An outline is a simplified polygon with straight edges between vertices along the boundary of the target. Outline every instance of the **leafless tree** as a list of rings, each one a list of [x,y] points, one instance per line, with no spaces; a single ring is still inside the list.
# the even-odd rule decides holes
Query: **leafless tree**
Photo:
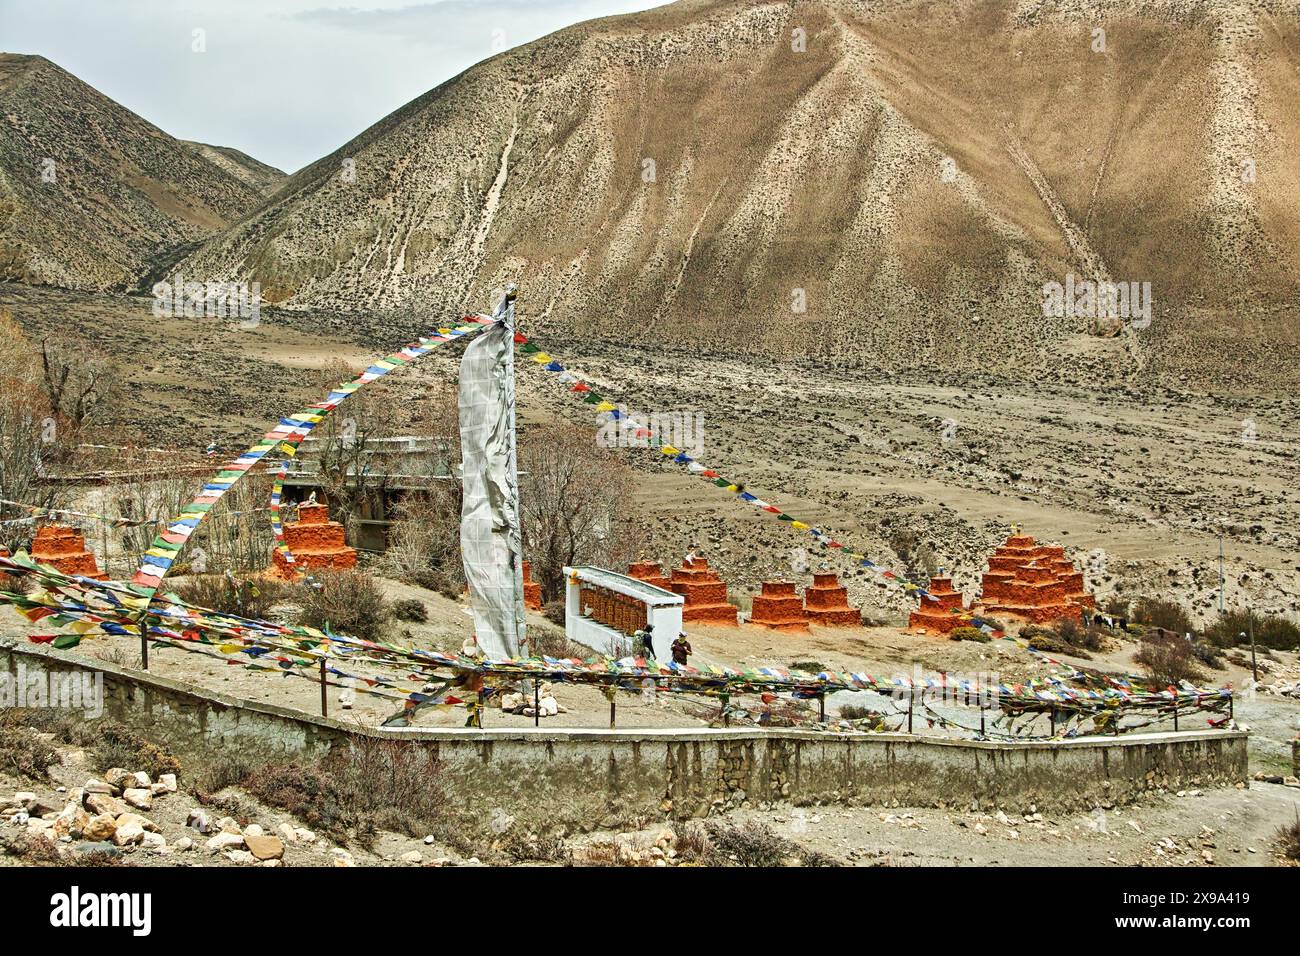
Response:
[[[43,387],[52,413],[74,431],[79,431],[106,409],[117,390],[117,376],[111,360],[84,342],[63,336],[47,336],[41,340],[40,357]]]
[[[66,460],[71,448],[68,437],[52,414],[38,385],[38,370],[31,345],[21,328],[8,312],[0,312],[0,415],[0,499],[45,508],[59,507],[63,497],[61,487],[44,479]],[[0,544],[12,552],[24,547],[33,534],[32,514],[27,510],[0,503]]]
[[[563,567],[592,562],[612,567],[625,562],[637,552],[636,510],[632,502],[634,472],[616,459],[611,451],[597,446],[593,431],[562,421],[555,421],[530,429],[520,438],[520,470],[528,472],[521,480],[521,519],[523,524],[525,555],[531,562],[533,577],[542,587],[544,601],[559,597],[564,587]]]

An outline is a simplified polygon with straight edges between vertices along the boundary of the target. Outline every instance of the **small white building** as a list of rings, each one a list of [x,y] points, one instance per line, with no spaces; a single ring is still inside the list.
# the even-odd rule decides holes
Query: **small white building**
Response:
[[[565,567],[566,585],[566,607],[565,628],[567,637],[611,657],[625,657],[637,650],[634,632],[653,624],[653,643],[656,659],[669,660],[671,645],[682,629],[683,596],[629,576],[596,567]]]

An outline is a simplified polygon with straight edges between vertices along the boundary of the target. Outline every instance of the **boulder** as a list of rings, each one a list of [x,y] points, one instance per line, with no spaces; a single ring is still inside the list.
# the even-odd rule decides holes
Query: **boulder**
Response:
[[[116,829],[116,818],[108,814],[99,814],[88,819],[82,834],[85,839],[96,841],[106,841],[111,839]]]
[[[143,841],[145,831],[142,825],[135,821],[126,818],[129,816],[124,814],[122,818],[125,822],[119,822],[111,839],[114,844],[118,846],[134,845]]]
[[[119,827],[125,822],[132,822],[137,823],[145,830],[151,832],[161,832],[159,827],[151,820],[135,813],[127,812],[116,819],[117,826]]]
[[[148,811],[152,809],[153,801],[151,791],[146,788],[132,788],[123,791],[122,799],[130,806],[140,810]]]
[[[279,837],[267,835],[249,835],[245,833],[244,838],[246,846],[255,858],[262,861],[282,858],[284,853],[284,845]]]
[[[88,792],[84,799],[85,808],[93,814],[109,814],[115,818],[131,811],[129,807],[121,801],[109,795],[97,792]]]
[[[110,842],[98,841],[99,842],[84,843],[75,848],[75,853],[86,855],[93,854],[117,857],[122,856],[122,851]]]
[[[175,794],[178,790],[177,778],[175,774],[162,774],[159,779],[159,783],[164,786],[167,792]]]
[[[230,849],[243,849],[245,845],[245,838],[240,834],[236,834],[223,831],[218,833],[206,842],[206,847],[211,853]]]
[[[81,838],[90,820],[90,816],[78,803],[69,803],[55,820],[53,827],[57,837],[69,836],[75,838]]]

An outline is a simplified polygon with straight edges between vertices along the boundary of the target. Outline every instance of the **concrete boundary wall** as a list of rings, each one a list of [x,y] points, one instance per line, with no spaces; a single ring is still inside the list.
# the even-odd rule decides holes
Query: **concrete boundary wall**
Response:
[[[716,808],[768,802],[964,807],[973,804],[1010,811],[1083,809],[1129,801],[1149,790],[1236,785],[1247,778],[1247,735],[1239,731],[1195,731],[1022,743],[946,739],[899,734],[837,734],[788,729],[595,730],[530,728],[471,729],[377,728],[227,696],[171,679],[28,644],[0,641],[0,669],[16,675],[21,663],[26,674],[102,672],[105,716],[136,728],[182,757],[187,767],[232,759],[251,765],[317,760],[362,738],[393,740],[432,751],[442,767],[441,782],[458,817],[467,825],[486,825],[497,808],[523,821],[546,821],[575,829],[614,828],[650,818],[703,816]]]

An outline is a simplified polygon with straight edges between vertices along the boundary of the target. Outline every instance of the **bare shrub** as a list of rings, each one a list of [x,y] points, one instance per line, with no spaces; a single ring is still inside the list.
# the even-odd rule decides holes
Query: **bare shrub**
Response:
[[[564,839],[558,836],[512,830],[500,842],[499,849],[513,861],[520,862],[538,861],[566,865],[573,863],[574,854]]]
[[[96,648],[94,655],[97,659],[116,666],[129,669],[140,669],[142,661],[138,650],[129,650],[120,646],[102,647]]]
[[[290,598],[300,590],[293,585],[266,578],[237,578],[225,575],[211,574],[191,577],[177,584],[173,591],[184,603],[249,618],[264,619],[274,605]]]
[[[1279,827],[1275,834],[1274,839],[1282,856],[1291,861],[1300,862],[1300,815],[1293,821]]]
[[[1193,624],[1187,612],[1177,602],[1148,597],[1139,598],[1134,606],[1133,619],[1142,624],[1161,628],[1181,635],[1195,630]]]
[[[400,621],[411,622],[424,622],[428,620],[428,614],[424,603],[416,599],[401,599],[393,602],[391,608],[393,617]]]
[[[58,753],[50,743],[37,737],[34,728],[30,727],[18,711],[5,710],[0,712],[0,768],[18,776],[34,780],[46,780],[48,768],[59,762]]]
[[[315,576],[315,583],[304,588],[300,621],[307,626],[323,629],[327,626],[335,631],[367,639],[378,638],[383,625],[389,616],[389,608],[377,583],[370,574],[356,570],[319,572]]]
[[[447,797],[439,781],[441,765],[429,749],[393,741],[357,737],[348,747],[335,749],[319,764],[268,765],[249,772],[239,785],[257,799],[286,811],[341,842],[352,838],[368,846],[380,829],[415,836],[438,833],[447,822]]]
[[[28,710],[20,717],[30,728],[51,733],[59,742],[83,748],[93,753],[99,765],[103,767],[122,767],[133,771],[143,770],[156,779],[161,775],[169,773],[180,775],[182,770],[179,760],[163,746],[152,741],[139,732],[115,720],[105,718],[89,721],[51,710]]]
[[[565,600],[558,599],[546,603],[543,609],[543,616],[550,622],[562,627],[566,621],[567,608]]]
[[[679,859],[689,863],[705,863],[712,851],[712,845],[709,839],[706,827],[698,822],[687,822],[678,832],[674,847]]]
[[[1072,648],[1090,651],[1098,651],[1102,649],[1104,638],[1102,630],[1094,625],[1083,625],[1072,619],[1067,618],[1059,622],[1056,629],[1057,636],[1067,645]]]
[[[441,592],[464,583],[459,542],[461,497],[459,482],[448,482],[446,488],[438,487],[408,494],[395,510],[385,561],[397,578]]]
[[[1134,660],[1143,666],[1151,678],[1160,683],[1176,685],[1184,680],[1194,682],[1202,677],[1196,665],[1196,659],[1190,642],[1178,634],[1156,630],[1144,635]]]
[[[1280,615],[1253,614],[1243,611],[1231,611],[1225,613],[1205,631],[1205,637],[1216,646],[1223,648],[1249,644],[1249,636],[1253,633],[1257,646],[1282,650],[1300,649],[1300,625]]]
[[[741,826],[735,826],[712,823],[706,825],[708,838],[712,848],[709,861],[713,865],[729,865],[767,867],[794,864],[808,866],[833,866],[838,865],[833,859],[815,851],[810,851],[782,837],[769,827],[761,823],[749,822]]]
[[[529,651],[532,655],[566,659],[575,658],[582,660],[592,657],[595,653],[593,649],[568,639],[564,631],[532,624],[528,630]]]

